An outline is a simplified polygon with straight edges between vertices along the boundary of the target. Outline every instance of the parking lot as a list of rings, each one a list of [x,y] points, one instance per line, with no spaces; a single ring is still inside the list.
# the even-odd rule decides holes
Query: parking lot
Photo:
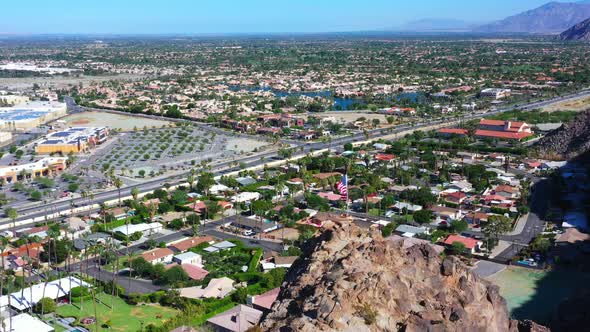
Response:
[[[92,163],[94,167],[104,172],[113,168],[116,174],[130,178],[143,178],[160,176],[174,170],[187,170],[203,163],[207,163],[220,158],[227,160],[244,153],[251,152],[267,144],[266,142],[234,137],[220,134],[190,125],[184,125],[174,128],[146,129],[128,133],[120,133],[108,147],[99,151],[95,157],[90,159],[88,163]]]

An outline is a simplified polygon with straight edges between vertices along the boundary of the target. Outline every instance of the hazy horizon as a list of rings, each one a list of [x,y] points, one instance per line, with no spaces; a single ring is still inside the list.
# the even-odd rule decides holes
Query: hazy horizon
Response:
[[[314,1],[309,0],[289,1],[279,3],[267,0],[236,1],[222,0],[214,2],[194,2],[186,0],[174,0],[167,2],[152,0],[123,2],[114,0],[107,0],[91,3],[82,3],[70,0],[60,0],[50,1],[33,0],[25,2],[11,2],[3,4],[3,11],[7,13],[0,23],[0,34],[10,35],[65,34],[86,34],[125,35],[196,34],[211,35],[238,34],[323,33],[394,30],[409,22],[427,19],[457,20],[475,24],[490,22],[542,5],[549,0],[498,0],[494,2],[475,2],[467,0],[419,0],[411,2],[380,0],[371,0],[360,3],[350,0],[337,0]]]

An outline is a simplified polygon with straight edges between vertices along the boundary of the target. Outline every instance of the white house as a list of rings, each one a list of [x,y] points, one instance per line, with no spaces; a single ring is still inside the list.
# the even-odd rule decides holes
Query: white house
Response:
[[[196,265],[202,267],[202,256],[198,254],[189,251],[175,256],[172,259],[172,261],[177,263],[181,265],[184,264],[189,264]]]
[[[144,235],[149,235],[159,233],[162,229],[162,224],[156,222],[153,223],[131,224],[117,227],[112,230],[115,233],[119,233],[123,235],[128,236],[140,231]]]
[[[151,263],[154,264],[163,263],[167,263],[171,262],[173,257],[174,253],[171,249],[167,248],[159,248],[149,251],[146,252],[141,255],[146,261]]]

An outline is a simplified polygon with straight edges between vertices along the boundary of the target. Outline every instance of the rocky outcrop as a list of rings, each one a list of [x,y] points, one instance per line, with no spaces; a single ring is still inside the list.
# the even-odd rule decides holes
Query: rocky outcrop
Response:
[[[580,113],[571,121],[563,125],[558,129],[550,133],[538,141],[535,145],[535,149],[539,157],[547,159],[572,159],[590,151],[590,109]]]
[[[590,18],[589,18],[573,26],[567,30],[563,32],[559,36],[561,40],[583,40],[590,41]]]
[[[355,331],[516,331],[527,331],[524,323],[510,320],[504,299],[499,295],[498,287],[476,276],[456,257],[441,258],[430,243],[407,243],[408,239],[398,237],[382,238],[379,232],[368,232],[353,225],[331,224],[321,235],[307,242],[303,256],[290,269],[278,298],[267,317],[262,321],[261,326],[264,331]],[[529,331],[541,331],[538,326],[531,323]]]

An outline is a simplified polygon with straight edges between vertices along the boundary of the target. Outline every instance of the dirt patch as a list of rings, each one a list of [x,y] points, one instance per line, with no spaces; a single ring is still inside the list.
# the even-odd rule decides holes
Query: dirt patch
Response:
[[[142,117],[104,112],[83,112],[85,113],[74,114],[67,116],[62,120],[66,121],[67,126],[78,126],[82,125],[96,127],[100,127],[105,126],[123,131],[131,131],[136,129],[149,128],[160,128],[169,126],[172,122],[161,120]]]
[[[88,125],[91,121],[88,119],[77,119],[79,120],[75,120],[71,122],[71,124],[79,126],[80,125]]]
[[[585,96],[579,98],[549,105],[544,107],[543,111],[551,112],[560,111],[582,111],[590,108],[590,97]]]

